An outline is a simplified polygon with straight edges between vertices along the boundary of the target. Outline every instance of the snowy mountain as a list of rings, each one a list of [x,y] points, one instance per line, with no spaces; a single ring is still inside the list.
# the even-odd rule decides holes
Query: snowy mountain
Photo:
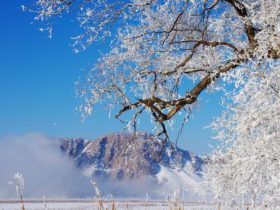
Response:
[[[103,190],[112,192],[117,190],[118,193],[126,191],[127,195],[133,196],[147,192],[154,196],[165,196],[169,195],[176,189],[184,190],[188,196],[193,196],[197,194],[199,189],[199,183],[201,180],[201,174],[203,163],[203,159],[187,151],[177,148],[171,143],[162,144],[162,141],[151,135],[143,133],[139,133],[135,136],[130,134],[113,134],[92,141],[79,138],[62,139],[61,150],[74,160],[76,165],[81,169],[86,176],[94,178],[99,183],[106,183],[107,189]]]

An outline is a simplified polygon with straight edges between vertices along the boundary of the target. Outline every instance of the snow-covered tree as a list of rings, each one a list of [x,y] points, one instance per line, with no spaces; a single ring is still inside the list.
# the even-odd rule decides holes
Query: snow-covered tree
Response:
[[[239,86],[235,92],[231,94],[231,100],[229,105],[229,109],[224,112],[222,116],[212,124],[216,132],[216,138],[223,141],[222,147],[215,151],[207,168],[206,175],[214,194],[219,201],[239,205],[243,210],[248,204],[266,206],[266,209],[280,209],[280,67],[279,62],[275,62],[263,69],[256,66],[254,71],[247,72],[247,76],[240,80]]]
[[[111,108],[116,107],[120,110],[116,114],[117,118],[128,116],[131,127],[135,126],[138,118],[144,111],[150,112],[155,122],[162,126],[161,134],[166,134],[166,125],[169,121],[171,125],[176,114],[182,112],[188,116],[202,91],[210,87],[214,88],[217,79],[235,69],[251,69],[251,66],[264,65],[280,58],[280,48],[279,21],[280,7],[279,0],[122,0],[37,0],[33,6],[22,8],[36,13],[35,19],[44,21],[48,24],[41,30],[48,30],[51,34],[55,16],[59,17],[68,12],[75,14],[83,33],[74,38],[74,48],[76,52],[89,46],[95,41],[110,40],[110,52],[102,56],[97,64],[90,70],[86,79],[81,81],[79,95],[85,100],[80,109],[84,117],[91,114],[96,103],[107,103]]]

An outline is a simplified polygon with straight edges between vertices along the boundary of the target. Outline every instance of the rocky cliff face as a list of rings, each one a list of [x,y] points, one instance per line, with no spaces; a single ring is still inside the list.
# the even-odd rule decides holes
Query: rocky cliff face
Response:
[[[74,159],[77,165],[81,168],[85,169],[88,175],[100,175],[108,177],[114,180],[131,179],[147,176],[153,176],[159,173],[161,166],[169,168],[184,168],[187,164],[194,174],[200,175],[203,162],[201,158],[187,151],[175,147],[171,144],[163,145],[161,140],[157,139],[150,135],[143,133],[139,133],[135,136],[128,134],[113,134],[97,139],[93,141],[80,139],[64,139],[61,148],[61,149]]]
[[[163,145],[162,141],[154,137],[154,136],[143,133],[139,133],[135,136],[130,134],[113,134],[97,139],[93,141],[75,138],[69,139],[62,139],[61,150],[74,159],[76,165],[88,176],[103,180],[110,180],[115,182],[119,182],[135,180],[139,180],[148,177],[159,185],[167,185],[172,188],[184,186],[189,190],[195,188],[200,179],[200,174],[202,169],[203,161],[201,158],[187,151],[180,149],[169,143]]]

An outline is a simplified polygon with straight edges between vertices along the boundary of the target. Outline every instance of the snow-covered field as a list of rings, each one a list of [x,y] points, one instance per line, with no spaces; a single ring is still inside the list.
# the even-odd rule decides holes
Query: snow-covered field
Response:
[[[89,210],[98,209],[97,203],[92,200],[49,200],[45,202],[41,200],[29,200],[25,202],[25,209],[28,210]],[[179,209],[179,206],[176,208],[176,204],[172,203],[172,204],[166,201],[151,201],[145,202],[147,201],[131,200],[115,200],[116,210],[154,210],[158,209],[159,210],[166,210],[175,209]],[[215,205],[200,203],[189,202],[185,202],[183,206],[182,201],[180,204],[181,209],[188,210],[217,210],[217,206]],[[20,210],[21,208],[20,203],[14,200],[0,200],[0,210]],[[112,202],[102,203],[105,210],[107,205],[109,210],[112,209]]]

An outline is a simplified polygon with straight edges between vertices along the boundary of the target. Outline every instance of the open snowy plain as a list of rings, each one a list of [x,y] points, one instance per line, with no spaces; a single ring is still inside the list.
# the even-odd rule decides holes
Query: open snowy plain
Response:
[[[177,203],[157,200],[153,201],[128,200],[127,200],[116,200],[114,202],[115,208],[112,208],[113,202],[109,201],[103,203],[103,209],[112,210],[110,209],[119,210],[157,210],[155,209],[162,210],[180,209],[183,210],[216,210],[218,209],[216,205],[211,204],[188,202],[183,203],[181,202]],[[89,210],[98,209],[98,205],[96,201],[92,200],[48,200],[45,202],[42,200],[27,200],[24,205],[26,210]],[[18,201],[14,200],[0,200],[0,210],[21,210],[21,205]]]

